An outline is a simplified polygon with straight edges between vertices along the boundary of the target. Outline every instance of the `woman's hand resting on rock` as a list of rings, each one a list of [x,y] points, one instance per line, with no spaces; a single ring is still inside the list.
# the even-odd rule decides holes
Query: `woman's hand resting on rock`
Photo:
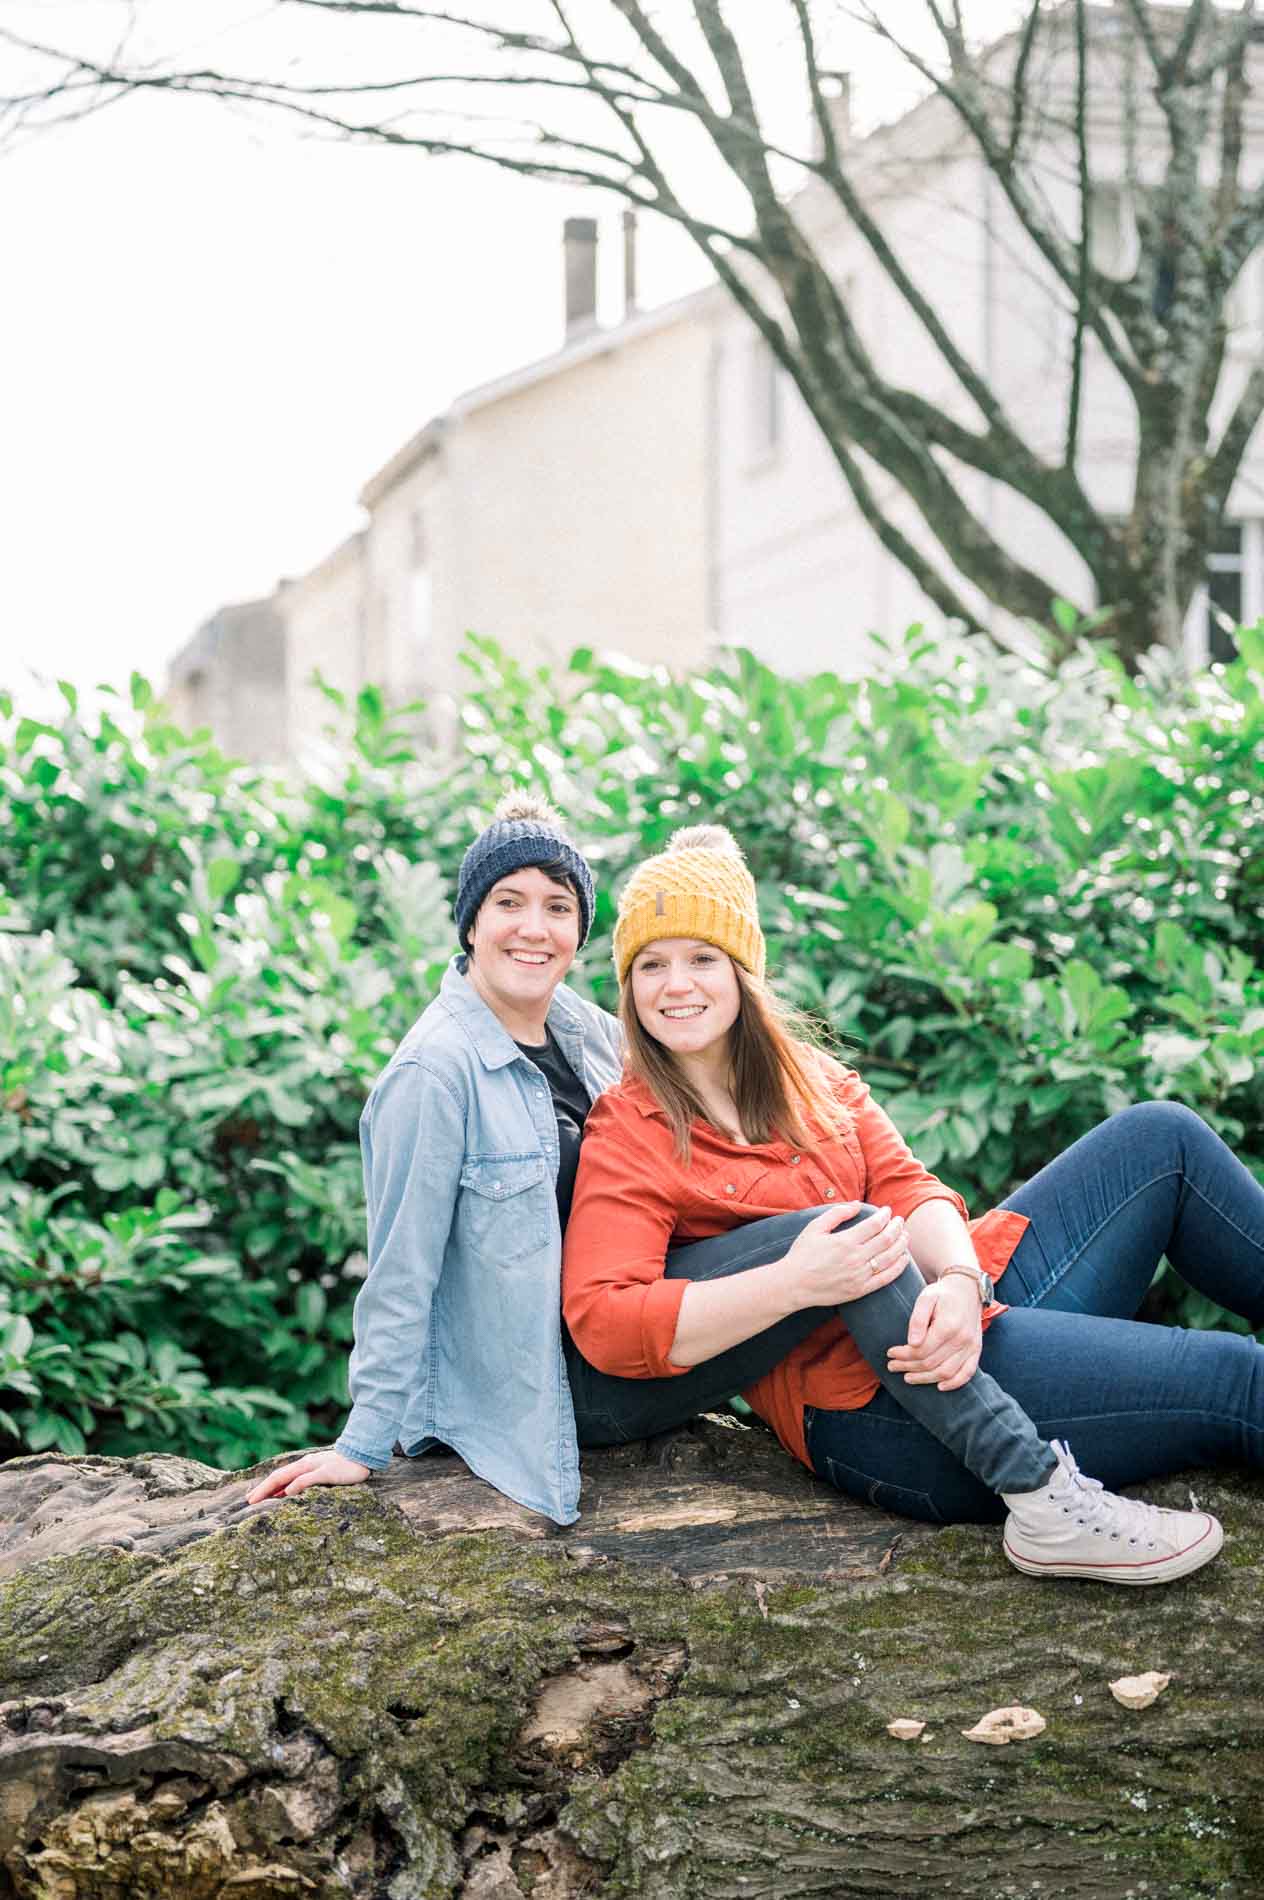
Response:
[[[311,1485],[331,1486],[361,1483],[370,1475],[369,1468],[332,1450],[306,1455],[271,1472],[247,1494],[246,1503],[255,1504],[275,1496],[294,1497]]]

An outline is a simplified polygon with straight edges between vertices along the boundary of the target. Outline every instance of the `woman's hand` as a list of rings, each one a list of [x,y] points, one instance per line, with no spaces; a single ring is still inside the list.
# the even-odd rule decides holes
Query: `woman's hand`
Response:
[[[311,1485],[328,1486],[354,1484],[366,1480],[370,1474],[369,1468],[332,1450],[306,1455],[273,1471],[247,1494],[246,1504],[254,1504],[274,1496],[295,1496]]]
[[[892,1282],[910,1265],[904,1221],[883,1207],[845,1231],[837,1232],[839,1223],[855,1218],[861,1203],[852,1201],[824,1211],[805,1226],[782,1262],[791,1280],[795,1309],[835,1305],[858,1299]]]
[[[919,1296],[911,1314],[906,1343],[888,1351],[888,1370],[903,1374],[910,1384],[936,1384],[941,1391],[952,1391],[967,1383],[978,1367],[982,1341],[982,1310],[976,1285],[966,1275],[952,1275],[929,1284]]]

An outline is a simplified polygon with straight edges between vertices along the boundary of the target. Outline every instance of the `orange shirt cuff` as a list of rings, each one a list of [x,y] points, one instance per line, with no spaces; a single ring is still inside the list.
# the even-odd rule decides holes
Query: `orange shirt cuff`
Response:
[[[673,1377],[692,1369],[670,1363],[668,1356],[676,1334],[681,1303],[689,1281],[663,1278],[647,1285],[641,1311],[641,1343],[646,1377]]]
[[[901,1197],[901,1205],[891,1201],[892,1211],[905,1220],[921,1206],[936,1201],[945,1201],[956,1209],[963,1220],[967,1219],[967,1210],[962,1197],[942,1183],[934,1182],[925,1184],[915,1189],[906,1197]]]

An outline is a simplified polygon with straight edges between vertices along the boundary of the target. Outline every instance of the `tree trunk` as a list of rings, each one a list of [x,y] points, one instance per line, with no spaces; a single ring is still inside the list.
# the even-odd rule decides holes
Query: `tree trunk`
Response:
[[[806,1896],[1040,1895],[1042,1900],[1258,1895],[1264,1882],[1264,1652],[1260,1649],[1264,1490],[1257,1478],[1197,1478],[1198,1496],[1226,1519],[1226,1552],[1195,1578],[1148,1592],[1031,1581],[1006,1567],[995,1527],[938,1531],[850,1505],[792,1465],[763,1430],[709,1419],[669,1439],[587,1457],[583,1520],[565,1534],[505,1501],[450,1457],[403,1462],[369,1485],[245,1511],[246,1480],[170,1457],[15,1460],[0,1478],[0,1897],[4,1900],[509,1900],[632,1895],[759,1900]],[[962,1737],[987,1710],[1019,1702],[1048,1722],[1037,1739],[987,1748]],[[1107,1682],[1152,1669],[1171,1675],[1170,1688],[1144,1712],[1118,1706]],[[902,1715],[928,1723],[922,1741],[893,1740],[885,1724]],[[1175,1480],[1149,1493],[1184,1502],[1188,1486]]]

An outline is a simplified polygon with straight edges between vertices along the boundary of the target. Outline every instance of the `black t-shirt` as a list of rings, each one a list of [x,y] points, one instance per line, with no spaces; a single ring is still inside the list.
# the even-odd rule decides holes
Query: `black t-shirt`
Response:
[[[559,1164],[556,1187],[560,1220],[564,1232],[569,1215],[578,1163],[582,1130],[591,1105],[591,1098],[564,1056],[551,1030],[546,1030],[547,1042],[539,1047],[518,1042],[516,1046],[536,1064],[546,1078],[553,1098],[559,1138]]]

